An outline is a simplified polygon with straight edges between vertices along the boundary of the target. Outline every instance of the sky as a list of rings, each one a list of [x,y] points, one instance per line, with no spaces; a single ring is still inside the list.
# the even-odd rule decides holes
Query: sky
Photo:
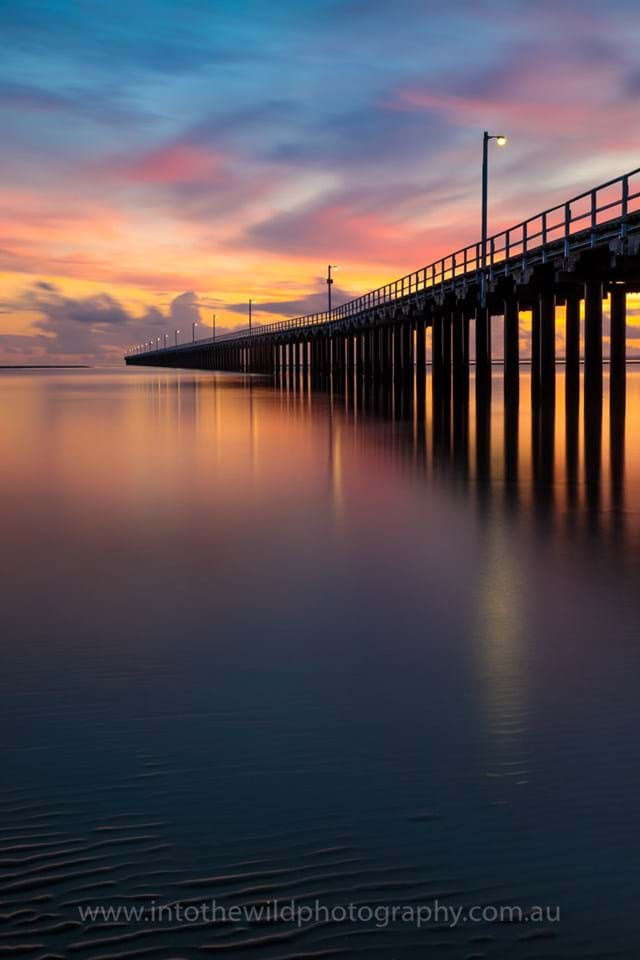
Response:
[[[412,0],[126,0],[0,0],[0,363],[120,362],[125,348],[181,329],[180,339],[209,332],[215,312],[218,333],[246,323],[248,298],[254,301],[254,320],[268,322],[324,308],[326,263],[338,264],[333,303],[349,299],[479,238],[480,153],[483,128],[509,135],[508,147],[491,153],[490,233],[640,164],[640,19],[634,0],[452,0],[448,3]]]

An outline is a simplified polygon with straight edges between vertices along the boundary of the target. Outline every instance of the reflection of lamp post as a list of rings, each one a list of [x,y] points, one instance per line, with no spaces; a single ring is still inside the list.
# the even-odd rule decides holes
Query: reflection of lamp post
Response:
[[[176,348],[178,344],[178,335],[180,332],[180,330],[178,329],[176,330],[175,331],[175,344]]]
[[[327,279],[326,277],[328,300],[328,307],[329,319],[331,318],[332,308],[332,304],[331,289],[334,282],[331,275],[332,270],[338,269],[337,265],[333,265],[329,264],[327,268]]]
[[[216,336],[216,322],[217,316],[214,312],[213,316],[212,325],[212,341],[215,342]]]
[[[195,342],[195,327],[199,324],[197,323],[199,322],[196,321],[192,322],[192,342]]]
[[[488,144],[490,140],[496,140],[497,145],[503,147],[507,142],[507,138],[503,135],[491,135],[484,130],[483,139],[482,178],[482,228],[481,251],[481,261],[482,273],[481,277],[482,299],[482,305],[486,306],[486,262],[487,232],[487,206],[488,184]]]

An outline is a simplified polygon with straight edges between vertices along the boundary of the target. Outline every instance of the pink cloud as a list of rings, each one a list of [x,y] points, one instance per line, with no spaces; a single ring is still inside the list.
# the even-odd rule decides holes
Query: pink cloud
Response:
[[[225,162],[220,155],[210,150],[205,150],[192,145],[178,143],[149,151],[130,161],[126,161],[116,166],[116,174],[122,178],[141,183],[160,184],[197,183],[206,180],[219,178],[223,171]]]
[[[446,88],[421,85],[403,88],[384,104],[388,110],[441,111],[453,125],[483,127],[488,123],[494,128],[503,126],[506,132],[517,134],[522,142],[527,135],[542,138],[552,151],[554,143],[562,143],[564,152],[571,152],[571,146],[584,150],[586,140],[591,152],[601,148],[612,152],[637,148],[640,143],[636,120],[637,104],[634,99],[621,96],[619,71],[615,63],[598,61],[587,63],[569,54],[565,59],[550,60],[542,71],[537,57],[519,59],[503,65],[495,82],[476,93],[470,82],[465,92],[456,92],[456,82],[451,83],[452,92]]]

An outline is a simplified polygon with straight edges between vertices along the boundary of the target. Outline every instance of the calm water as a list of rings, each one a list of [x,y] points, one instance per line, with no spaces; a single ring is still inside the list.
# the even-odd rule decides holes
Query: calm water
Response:
[[[456,412],[450,427],[410,395],[354,397],[206,373],[115,370],[0,374],[0,450],[2,663],[0,693],[3,786],[0,801],[0,956],[197,958],[210,954],[236,957],[517,958],[636,957],[640,706],[640,373],[629,372],[626,423],[610,430],[606,395],[602,418],[565,415],[561,374],[556,412],[532,423],[526,375],[518,415],[505,424],[501,381],[495,376],[491,411]],[[261,904],[273,899],[305,905],[504,905],[560,907],[560,922],[398,922],[387,926],[317,917],[301,925],[244,917],[221,924],[106,918],[95,924],[79,920],[78,905]]]

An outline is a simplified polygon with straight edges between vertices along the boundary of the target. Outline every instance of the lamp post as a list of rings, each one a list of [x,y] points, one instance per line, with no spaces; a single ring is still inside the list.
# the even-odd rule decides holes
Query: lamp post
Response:
[[[252,301],[250,298],[248,302],[249,310],[249,335],[251,335],[252,325]]]
[[[178,344],[178,334],[180,333],[180,329],[176,329],[178,330],[175,330],[175,345],[177,348]]]
[[[197,323],[199,322],[196,321],[192,322],[192,342],[195,342],[195,327],[199,324]]]
[[[327,276],[326,281],[327,285],[328,305],[328,309],[329,319],[331,319],[332,307],[332,290],[333,280],[331,274],[332,270],[338,269],[338,266],[329,264],[327,268]]]
[[[217,316],[214,312],[212,322],[212,342],[215,342],[216,338],[216,322]]]
[[[167,344],[168,334],[166,333],[164,333],[164,348],[166,351],[167,347]]]
[[[158,337],[160,336],[156,337],[156,351],[159,351],[160,337]]]
[[[483,136],[482,181],[482,227],[481,250],[481,265],[482,269],[481,280],[481,284],[482,306],[486,306],[486,281],[487,211],[488,187],[488,145],[490,140],[495,140],[498,146],[505,146],[507,142],[506,136],[502,135],[491,135],[485,130]]]

